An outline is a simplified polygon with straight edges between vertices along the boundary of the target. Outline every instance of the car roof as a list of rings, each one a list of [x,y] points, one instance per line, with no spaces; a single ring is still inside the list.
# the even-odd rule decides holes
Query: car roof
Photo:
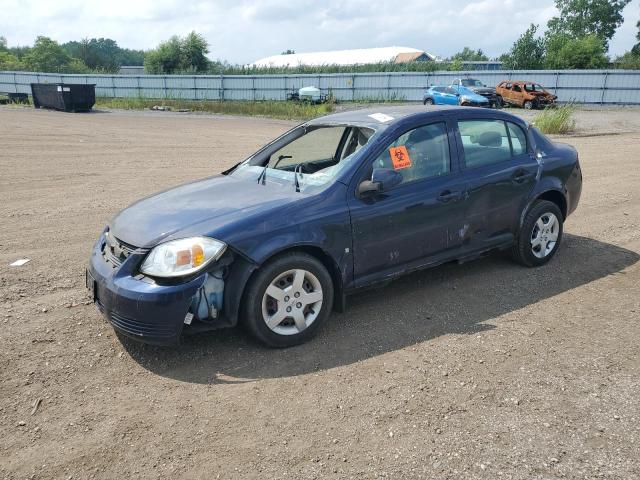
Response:
[[[421,117],[426,120],[430,116],[438,116],[442,114],[456,114],[461,117],[471,118],[479,115],[507,120],[522,124],[528,123],[517,116],[500,110],[458,106],[438,105],[431,106],[415,105],[406,106],[392,105],[356,109],[332,114],[314,119],[304,124],[309,126],[342,125],[365,127],[378,131],[396,125],[414,117]],[[393,117],[385,122],[375,118],[381,118],[380,115]]]
[[[363,126],[378,130],[397,123],[410,117],[428,113],[439,113],[465,107],[437,106],[431,106],[427,107],[420,105],[401,106],[392,105],[394,106],[370,107],[345,111],[317,118],[307,122],[307,125],[348,125]],[[392,118],[385,121],[377,119],[376,117],[385,119],[380,115]]]

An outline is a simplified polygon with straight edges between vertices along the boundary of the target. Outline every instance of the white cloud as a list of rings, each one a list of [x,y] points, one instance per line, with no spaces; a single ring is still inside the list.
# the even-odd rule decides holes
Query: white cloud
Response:
[[[505,52],[530,23],[544,24],[555,13],[554,0],[540,0],[530,3],[513,0],[483,0],[443,2],[439,0],[295,0],[216,0],[112,0],[108,2],[88,0],[0,0],[0,35],[6,36],[10,45],[30,45],[38,34],[49,36],[61,42],[89,37],[112,37],[123,47],[149,49],[174,34],[183,35],[194,29],[204,35],[211,45],[211,57],[225,59],[233,63],[245,63],[292,48],[298,52],[400,45],[423,49],[441,56],[448,56],[466,46],[483,49],[491,57]],[[611,43],[612,53],[617,54],[629,49],[635,42],[635,22],[640,15],[640,6],[634,2],[623,12],[628,19]]]

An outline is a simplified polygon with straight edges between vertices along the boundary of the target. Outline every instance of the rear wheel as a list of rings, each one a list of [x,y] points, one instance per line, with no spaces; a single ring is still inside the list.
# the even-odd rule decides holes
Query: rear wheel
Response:
[[[550,261],[555,254],[560,244],[563,232],[562,213],[555,203],[548,201],[537,201],[530,208],[524,220],[517,239],[512,249],[512,256],[515,261],[529,267],[541,266]]]
[[[314,257],[300,252],[280,256],[261,267],[251,281],[244,296],[242,318],[243,325],[255,338],[269,346],[276,347],[287,347],[302,343],[312,337],[331,312],[333,300],[333,283],[330,275],[322,263]]]

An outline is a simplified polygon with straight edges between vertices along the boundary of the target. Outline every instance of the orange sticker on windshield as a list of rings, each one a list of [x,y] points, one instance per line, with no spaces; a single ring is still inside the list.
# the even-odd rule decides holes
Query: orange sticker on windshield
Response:
[[[397,170],[411,167],[412,165],[411,159],[407,150],[405,146],[401,146],[397,147],[391,147],[389,150],[394,169]]]

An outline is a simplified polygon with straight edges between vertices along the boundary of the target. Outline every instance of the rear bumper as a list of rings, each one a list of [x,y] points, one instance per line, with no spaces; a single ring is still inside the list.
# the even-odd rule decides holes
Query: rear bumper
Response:
[[[173,285],[159,285],[150,279],[136,274],[135,270],[144,256],[132,254],[118,267],[105,260],[102,254],[102,248],[104,244],[104,236],[100,237],[93,250],[88,268],[88,281],[93,282],[95,304],[117,332],[145,343],[160,345],[175,345],[179,343],[185,319],[193,297],[204,282],[204,274],[187,282]]]

